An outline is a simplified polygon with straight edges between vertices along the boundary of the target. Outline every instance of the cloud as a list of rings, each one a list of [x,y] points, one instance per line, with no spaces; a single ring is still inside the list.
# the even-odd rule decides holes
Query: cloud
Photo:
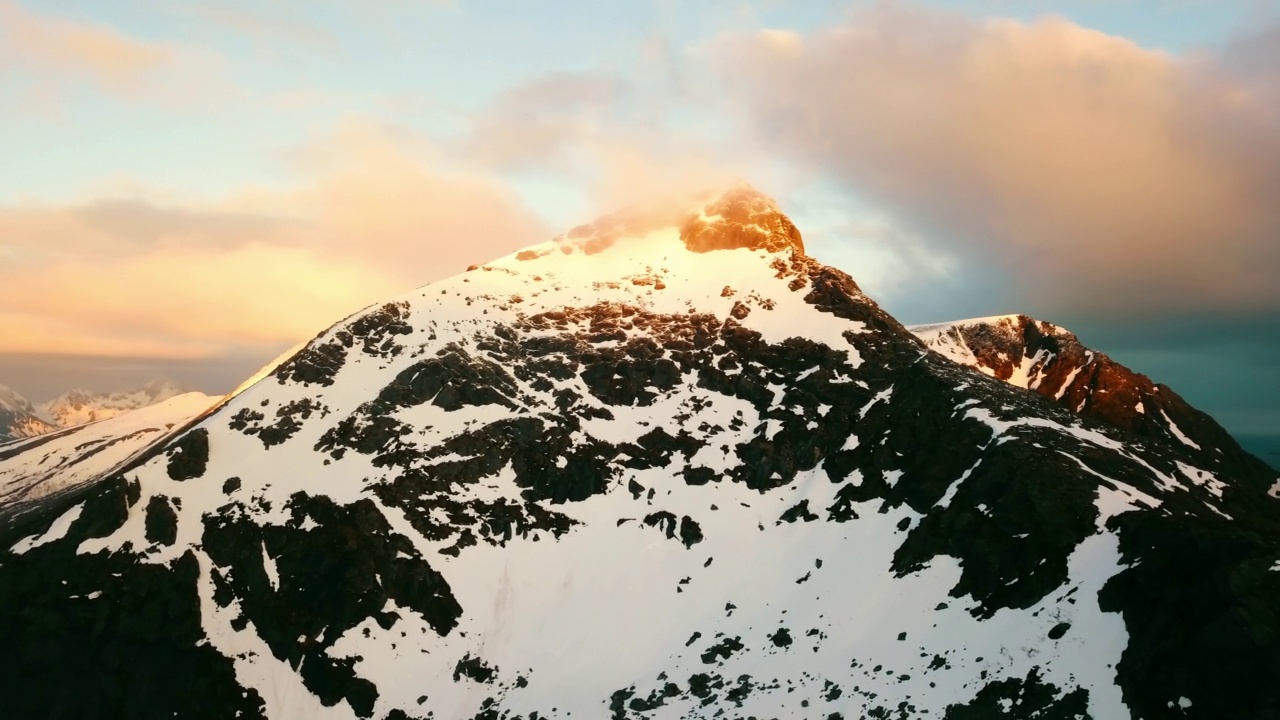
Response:
[[[55,349],[82,354],[95,347],[98,354],[180,357],[198,357],[224,351],[229,347],[266,346],[290,338],[303,338],[386,293],[386,277],[370,267],[333,262],[303,249],[254,245],[226,252],[164,249],[104,262],[65,261],[36,273],[6,279],[3,300],[9,312],[0,317],[0,335],[5,336],[5,351],[46,352]],[[18,298],[28,298],[26,313],[15,314]]]
[[[107,261],[160,247],[181,248],[197,251],[234,248],[268,237],[284,237],[291,228],[299,229],[300,220],[261,213],[238,212],[232,209],[191,207],[133,198],[106,198],[75,205],[50,205],[26,203],[0,208],[0,247],[8,250],[10,263],[21,264],[26,270],[69,257],[90,261]]]
[[[528,173],[565,179],[584,191],[593,212],[602,212],[742,179],[750,158],[739,149],[730,150],[715,131],[690,122],[690,117],[706,111],[699,98],[692,97],[681,87],[670,58],[650,57],[653,64],[633,72],[634,81],[609,73],[559,73],[534,78],[508,89],[474,116],[462,151],[468,161],[509,173]]]
[[[340,44],[337,37],[325,27],[308,19],[300,7],[276,5],[271,11],[232,6],[224,3],[204,2],[182,8],[173,8],[178,13],[187,12],[207,23],[230,32],[249,41],[256,50],[275,53],[300,48],[327,54],[337,54],[340,50]]]
[[[1232,62],[1210,56],[1175,57],[1050,16],[1030,24],[1000,19],[981,22],[943,11],[889,4],[858,13],[845,26],[802,34],[777,30],[720,37],[705,48],[759,145],[765,145],[866,198],[892,215],[894,224],[928,239],[938,251],[1002,267],[1030,305],[1068,314],[1174,313],[1194,309],[1280,308],[1280,109],[1275,91],[1280,70],[1255,59],[1261,51],[1241,48]]]
[[[138,89],[148,75],[172,60],[176,49],[168,44],[143,42],[125,36],[107,27],[42,16],[28,12],[14,0],[0,0],[0,57],[8,63],[20,64],[54,72],[87,76],[113,89],[120,90]]]
[[[31,12],[14,0],[0,0],[0,63],[7,71],[6,83],[0,86],[0,97],[30,113],[34,111],[48,119],[61,119],[67,102],[81,102],[97,93],[130,103],[143,100],[171,111],[188,113],[225,105],[230,98],[242,99],[243,91],[232,84],[227,75],[227,58],[208,47],[179,42],[157,42],[129,36],[108,25]]]
[[[353,122],[291,155],[309,179],[290,188],[249,190],[214,202],[167,203],[103,200],[71,206],[27,204],[0,209],[0,353],[50,353],[163,358],[196,358],[292,344],[359,308],[550,236],[514,193],[490,176],[443,168],[414,136],[373,124]]]
[[[613,107],[624,100],[630,89],[627,84],[612,76],[581,73],[559,73],[535,79],[505,91],[475,120],[468,143],[468,151],[477,161],[490,166],[513,170],[554,168],[564,170],[572,168],[575,162],[571,155],[571,147],[578,139],[601,132]]]
[[[263,190],[242,193],[228,206],[256,213],[269,213],[309,219],[307,243],[339,258],[362,259],[418,283],[447,275],[549,237],[551,233],[506,183],[490,172],[452,162],[432,143],[413,132],[383,123],[350,120],[328,136],[290,152],[287,157],[296,167],[314,173],[318,178],[307,186],[283,191]]]

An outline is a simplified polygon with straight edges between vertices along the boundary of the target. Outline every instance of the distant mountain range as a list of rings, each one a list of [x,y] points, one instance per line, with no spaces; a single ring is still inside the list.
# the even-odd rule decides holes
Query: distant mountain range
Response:
[[[196,392],[173,396],[128,412],[122,411],[105,419],[65,428],[56,428],[40,435],[12,440],[0,446],[0,508],[35,500],[92,480],[122,464],[140,451],[209,408],[221,399]]]
[[[37,414],[57,427],[65,428],[105,419],[157,403],[187,392],[172,380],[156,379],[132,390],[120,392],[93,392],[77,389],[69,391],[39,406]]]
[[[49,401],[37,406],[9,387],[0,384],[0,443],[16,439],[32,437],[63,428],[68,428],[111,418],[124,413],[161,402],[187,392],[172,380],[156,379],[132,390],[113,392],[94,392],[78,389],[71,390]]]
[[[0,444],[12,440],[36,436],[57,429],[54,425],[39,417],[36,409],[26,398],[7,386],[0,385]]]
[[[196,392],[185,392],[173,382],[160,378],[131,391],[102,393],[73,390],[37,407],[8,387],[0,386],[0,510],[48,496],[102,476],[172,430],[183,425],[221,399]]]

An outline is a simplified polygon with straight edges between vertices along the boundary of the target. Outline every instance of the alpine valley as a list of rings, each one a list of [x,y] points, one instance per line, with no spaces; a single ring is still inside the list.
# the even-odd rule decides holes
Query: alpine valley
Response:
[[[206,413],[190,408],[135,454],[37,497],[12,497],[0,510],[0,718],[629,718],[1260,719],[1280,717],[1280,512],[1276,474],[1173,393],[1087,349],[1065,330],[1019,316],[907,329],[864,295],[849,276],[806,255],[800,234],[769,198],[741,185],[679,206],[624,211],[353,315],[273,364]],[[40,450],[24,441],[0,446],[11,463]]]

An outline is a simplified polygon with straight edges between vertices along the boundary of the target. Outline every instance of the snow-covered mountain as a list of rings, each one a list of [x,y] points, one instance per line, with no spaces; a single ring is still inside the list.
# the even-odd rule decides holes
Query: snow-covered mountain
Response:
[[[188,392],[172,381],[165,379],[155,379],[136,389],[116,392],[94,392],[78,389],[71,390],[39,406],[38,415],[55,426],[65,428],[106,419],[134,410],[161,402]]]
[[[0,385],[0,444],[6,443],[12,440],[36,436],[54,429],[54,427],[37,416],[35,408],[26,398],[5,385]]]
[[[1280,501],[1270,495],[1275,471],[1227,464],[1209,450],[1091,418],[931,351],[840,272],[805,255],[800,234],[770,200],[744,185],[681,208],[622,212],[346,318],[198,421],[102,479],[9,511],[0,530],[0,715],[16,717],[533,718],[1271,718],[1280,707]]]
[[[49,432],[0,446],[0,509],[19,503],[29,502],[94,479],[120,465],[152,443],[161,439],[214,405],[220,399],[194,391],[172,397],[155,404],[99,421]]]

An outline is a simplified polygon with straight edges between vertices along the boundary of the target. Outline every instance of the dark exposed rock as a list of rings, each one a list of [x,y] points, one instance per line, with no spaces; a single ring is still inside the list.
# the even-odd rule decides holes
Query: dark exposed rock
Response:
[[[16,539],[39,531],[77,503],[84,508],[63,542],[44,545],[19,556],[8,556],[0,566],[0,667],[0,716],[11,718],[75,717],[170,717],[204,713],[212,717],[263,717],[262,698],[237,684],[232,662],[204,642],[196,583],[200,571],[195,556],[189,551],[168,566],[137,563],[130,553],[76,554],[76,547],[85,540],[106,535],[121,527],[127,516],[127,481],[116,479],[97,484],[81,493],[60,497],[46,505],[47,511],[0,529],[0,546],[10,547]]]
[[[710,664],[722,660],[728,659],[734,653],[743,649],[744,646],[739,637],[726,637],[716,644],[711,646],[705,651],[701,655],[702,662]]]
[[[200,477],[205,473],[209,455],[208,431],[203,428],[192,429],[169,445],[167,449],[168,456],[167,469],[168,476],[174,480],[188,480]]]
[[[389,599],[422,615],[436,632],[443,636],[453,629],[462,611],[444,578],[419,556],[409,540],[392,532],[383,516],[368,499],[340,507],[326,497],[296,494],[288,505],[294,521],[288,526],[258,526],[246,517],[244,508],[234,504],[205,519],[203,544],[215,567],[216,602],[224,607],[237,600],[244,620],[251,621],[277,658],[299,668],[304,683],[327,707],[345,699],[361,717],[369,717],[378,693],[375,685],[354,673],[352,658],[330,656],[328,651],[342,634],[366,618],[379,613]],[[268,556],[276,567],[273,574],[263,563]],[[301,529],[306,518],[315,526]]]
[[[408,324],[409,310],[408,303],[402,301],[383,305],[356,318],[349,326],[351,333],[361,341],[361,349],[367,356],[387,358],[399,355],[403,348],[395,341],[395,337],[412,333],[414,329]]]
[[[497,670],[486,664],[479,658],[468,655],[458,662],[453,674],[453,680],[456,682],[465,677],[480,683],[491,683]]]
[[[808,499],[801,501],[783,513],[780,517],[778,522],[794,523],[798,520],[802,520],[805,522],[810,522],[818,519],[817,515],[809,511],[808,506]]]
[[[351,334],[346,331],[340,331],[322,344],[316,340],[277,367],[271,374],[282,383],[291,382],[312,385],[331,386],[337,373],[346,363],[346,349],[351,347],[353,342]]]
[[[1047,720],[1088,720],[1088,692],[1081,688],[1065,693],[1054,685],[1043,681],[1040,677],[1037,668],[1032,668],[1024,679],[1015,678],[989,683],[980,690],[972,700],[962,705],[951,705],[947,709],[943,720],[995,720],[1001,718]]]
[[[177,523],[177,516],[168,498],[157,494],[150,499],[146,508],[145,535],[148,541],[165,545],[171,545],[176,541]]]
[[[251,408],[242,408],[233,415],[228,425],[231,429],[240,431],[247,435],[259,437],[265,447],[281,444],[289,439],[302,427],[302,423],[316,413],[322,417],[328,414],[328,408],[312,398],[304,398],[286,403],[275,412],[276,421],[269,425],[263,425],[265,415]]]
[[[703,536],[701,528],[698,523],[687,516],[682,516],[680,523],[679,532],[681,541],[686,547],[690,547],[695,544],[703,540]]]
[[[1127,568],[1110,580],[1099,595],[1099,605],[1105,611],[1122,613],[1131,640],[1117,668],[1117,679],[1135,716],[1166,717],[1182,697],[1192,699],[1192,707],[1182,716],[1204,718],[1272,718],[1280,707],[1280,688],[1272,680],[1280,671],[1280,601],[1280,572],[1274,572],[1280,556],[1280,540],[1264,529],[1267,515],[1258,508],[1252,513],[1236,512],[1236,522],[1228,524],[1201,517],[1149,513],[1120,515],[1112,521],[1120,528],[1121,549]]]
[[[788,629],[784,628],[781,628],[768,637],[775,646],[784,648],[792,645],[792,639]]]

